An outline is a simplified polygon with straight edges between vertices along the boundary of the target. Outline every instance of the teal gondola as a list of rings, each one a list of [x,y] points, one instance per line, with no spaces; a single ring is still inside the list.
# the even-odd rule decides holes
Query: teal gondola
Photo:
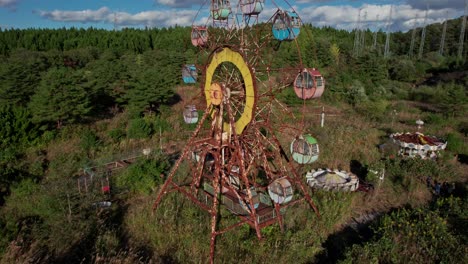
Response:
[[[302,23],[299,17],[296,12],[293,12],[278,10],[273,17],[273,22],[272,31],[274,38],[280,41],[290,41],[296,39],[300,32],[300,28]]]
[[[196,83],[198,75],[195,65],[191,64],[186,64],[188,65],[184,65],[182,69],[182,78],[184,83],[191,84]]]
[[[228,0],[212,0],[211,5],[211,14],[214,20],[227,20],[230,14],[231,14],[231,10],[230,1]]]

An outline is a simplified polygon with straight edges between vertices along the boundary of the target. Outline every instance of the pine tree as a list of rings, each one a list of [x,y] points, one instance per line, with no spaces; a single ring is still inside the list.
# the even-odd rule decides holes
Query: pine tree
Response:
[[[33,115],[33,121],[37,123],[55,123],[59,129],[63,122],[72,123],[81,120],[92,111],[92,107],[90,97],[91,96],[89,83],[83,70],[75,70],[68,68],[52,68],[47,73],[42,80],[36,92],[31,99],[29,106]]]

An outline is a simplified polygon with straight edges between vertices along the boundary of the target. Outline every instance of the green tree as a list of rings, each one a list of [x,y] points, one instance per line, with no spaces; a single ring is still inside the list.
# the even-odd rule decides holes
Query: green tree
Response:
[[[167,78],[164,73],[159,72],[162,69],[148,69],[143,72],[130,84],[130,88],[125,96],[128,101],[128,107],[132,114],[138,115],[142,112],[148,109],[157,109],[158,106],[169,102],[174,95],[173,86],[174,85],[173,81]]]
[[[20,144],[23,146],[33,141],[37,136],[37,129],[35,125],[31,122],[31,116],[29,112],[26,108],[16,107],[3,105],[5,106],[0,106],[0,124],[2,124],[0,127],[0,147],[4,149],[5,148],[11,147],[18,148]]]
[[[75,70],[68,68],[52,68],[47,73],[42,80],[36,92],[33,96],[29,105],[30,109],[33,114],[33,121],[37,123],[55,123],[59,129],[63,123],[72,123],[82,119],[91,112],[92,108],[90,97],[90,84],[84,71],[80,70]]]
[[[445,96],[443,96],[441,104],[445,111],[447,115],[452,116],[458,116],[465,115],[468,110],[468,98],[467,89],[460,85],[452,83],[445,86],[446,92],[447,92]]]
[[[0,64],[0,104],[17,105],[26,105],[29,101],[30,98],[41,79],[41,75],[48,67],[48,63],[46,58],[42,53],[23,50],[16,50],[7,60]]]
[[[159,157],[148,159],[142,159],[137,162],[133,164],[121,175],[117,179],[117,186],[121,188],[129,189],[134,192],[142,194],[148,194],[158,185],[162,183],[163,179],[161,176],[161,174],[166,172],[170,167],[167,158],[160,156]]]

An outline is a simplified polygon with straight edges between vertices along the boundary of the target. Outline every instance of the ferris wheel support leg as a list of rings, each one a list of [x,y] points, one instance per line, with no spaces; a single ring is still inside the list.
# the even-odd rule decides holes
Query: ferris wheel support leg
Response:
[[[253,164],[254,160],[253,159],[249,161],[247,167],[245,167],[244,159],[241,152],[237,152],[237,158],[240,164],[240,174],[241,178],[245,185],[250,207],[250,216],[254,223],[254,225],[258,239],[262,239],[261,231],[257,214],[253,200],[253,197],[250,184],[248,179],[247,174]],[[238,138],[236,129],[234,119],[233,113],[230,105],[227,105],[227,110],[230,121],[231,130],[232,130],[233,141],[233,145],[239,149],[242,149],[239,138]]]
[[[205,112],[197,127],[189,141],[187,145],[185,146],[181,155],[174,165],[171,171],[164,184],[160,190],[156,200],[153,205],[153,212],[157,209],[161,201],[163,196],[167,193],[166,189],[172,182],[172,180],[180,165],[189,151],[192,146],[192,144],[194,140],[198,134],[201,129],[204,122],[209,114],[209,109],[211,106],[210,104],[205,111]]]
[[[220,161],[216,158],[215,157],[215,161],[218,165],[216,166],[213,181],[214,194],[213,197],[213,206],[210,213],[211,213],[211,228],[210,251],[210,263],[212,264],[214,263],[215,247],[217,232],[217,222],[219,202],[219,198],[221,194],[220,187],[221,170]]]
[[[280,205],[278,203],[274,203],[276,213],[277,213],[278,224],[279,224],[281,232],[285,233],[284,232],[284,225],[283,218],[280,211]]]
[[[202,162],[202,166],[200,166],[200,167],[195,178],[193,180],[191,185],[192,191],[194,191],[196,195],[198,194],[198,190],[203,173],[204,166],[205,164],[204,162],[206,158],[207,153],[208,152],[204,151],[200,154],[200,161]]]

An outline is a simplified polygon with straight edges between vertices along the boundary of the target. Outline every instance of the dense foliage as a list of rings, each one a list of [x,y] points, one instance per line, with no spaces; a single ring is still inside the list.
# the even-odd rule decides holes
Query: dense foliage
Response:
[[[467,261],[467,249],[461,245],[466,244],[466,232],[462,231],[466,227],[467,209],[467,202],[456,198],[450,197],[450,198],[438,200],[434,205],[416,209],[400,209],[390,214],[383,217],[374,226],[376,235],[374,240],[363,245],[353,247],[347,254],[346,259],[343,263],[368,263],[372,262],[385,263],[463,263]]]

